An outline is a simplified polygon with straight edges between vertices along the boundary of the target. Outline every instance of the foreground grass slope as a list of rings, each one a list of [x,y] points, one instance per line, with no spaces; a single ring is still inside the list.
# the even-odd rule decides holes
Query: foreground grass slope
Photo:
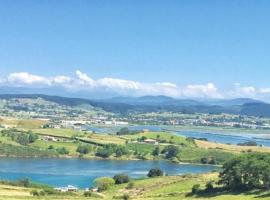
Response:
[[[197,175],[175,176],[152,178],[148,179],[136,180],[133,181],[134,185],[131,189],[127,189],[127,184],[116,185],[99,195],[94,195],[97,197],[84,197],[82,190],[76,193],[63,194],[53,195],[48,195],[40,197],[34,197],[30,194],[33,188],[26,188],[0,184],[0,199],[11,200],[30,200],[34,199],[55,200],[63,200],[76,199],[80,200],[89,199],[102,199],[106,200],[119,199],[123,199],[123,194],[129,194],[130,199],[137,200],[196,200],[205,200],[209,199],[214,200],[252,200],[259,199],[268,200],[270,199],[270,195],[269,191],[254,191],[243,193],[231,193],[227,192],[207,194],[198,196],[194,196],[190,194],[193,184],[201,184],[203,188],[207,181],[212,180],[216,180],[218,175],[217,173],[209,173],[211,174]]]

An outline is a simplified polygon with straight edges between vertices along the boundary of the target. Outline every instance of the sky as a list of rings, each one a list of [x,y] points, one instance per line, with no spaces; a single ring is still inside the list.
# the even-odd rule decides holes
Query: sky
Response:
[[[0,0],[0,86],[29,87],[62,87],[67,90],[110,92],[119,95],[165,95],[180,98],[223,98],[250,97],[270,101],[270,28],[269,24],[270,16],[270,1],[266,0],[165,0],[58,0],[25,0]]]

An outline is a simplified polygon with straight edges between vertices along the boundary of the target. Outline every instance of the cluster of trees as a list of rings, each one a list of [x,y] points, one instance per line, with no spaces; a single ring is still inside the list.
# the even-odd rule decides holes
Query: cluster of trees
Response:
[[[154,168],[150,169],[147,175],[149,178],[161,176],[165,175],[164,174],[164,173],[161,169],[157,168]]]
[[[34,133],[31,131],[25,132],[19,131],[15,129],[6,129],[1,131],[2,136],[6,136],[10,137],[13,141],[15,141],[20,144],[25,146],[36,141],[38,139],[38,135]]]
[[[216,157],[205,157],[201,158],[201,163],[204,164],[210,164],[214,165],[218,163],[217,162],[215,158]]]
[[[88,154],[91,150],[92,149],[90,145],[82,145],[82,144],[78,146],[76,150],[78,153],[83,154]]]
[[[222,186],[214,188],[214,182],[212,181],[206,183],[204,190],[200,189],[200,185],[198,184],[194,185],[192,189],[192,194],[200,194],[212,192],[218,192],[226,190],[227,191],[233,191],[238,192],[257,189],[270,189],[270,154],[264,153],[247,153],[232,159],[228,161],[223,165],[222,170],[219,175],[219,181],[215,183]]]
[[[104,191],[108,189],[115,184],[122,184],[130,182],[130,179],[128,175],[124,174],[118,174],[113,177],[114,178],[108,177],[104,177],[98,178],[94,180],[94,184],[98,189],[100,191]]]
[[[160,152],[163,154],[164,154],[166,159],[171,159],[177,157],[177,156],[180,152],[180,150],[177,146],[171,145],[167,146]]]
[[[219,184],[223,184],[226,189],[231,190],[256,189],[270,189],[270,154],[258,153],[249,153],[233,159],[227,162],[223,165],[223,169],[220,175],[220,179]]]
[[[61,148],[57,148],[56,151],[60,154],[65,155],[69,154],[69,150],[64,147],[59,147]]]
[[[159,146],[155,147],[156,148],[152,151],[152,155],[155,156],[159,156],[160,154],[164,154],[166,159],[171,159],[176,158],[179,153],[180,153],[180,149],[176,146],[172,145],[168,145],[170,146],[167,146],[161,151]]]
[[[108,177],[103,177],[95,179],[94,182],[95,187],[97,187],[100,192],[108,189],[112,186],[116,184],[117,185],[126,183],[130,183],[127,185],[127,189],[129,189],[133,188],[134,185],[129,176],[125,174],[118,174],[113,177],[114,178]],[[150,178],[154,177],[163,176],[164,174],[164,173],[161,169],[157,168],[154,168],[150,169],[147,175]]]
[[[127,127],[124,127],[122,128],[115,134],[120,135],[132,135],[137,134],[141,131],[135,130],[131,130]]]
[[[258,144],[254,141],[246,141],[248,142],[239,143],[236,145],[241,146],[258,146]]]
[[[127,155],[129,153],[128,149],[124,146],[122,146],[114,144],[107,144],[102,147],[98,148],[97,153],[96,151],[96,156],[102,157],[103,158],[107,158],[113,155],[114,153],[116,157],[120,157],[124,155]]]

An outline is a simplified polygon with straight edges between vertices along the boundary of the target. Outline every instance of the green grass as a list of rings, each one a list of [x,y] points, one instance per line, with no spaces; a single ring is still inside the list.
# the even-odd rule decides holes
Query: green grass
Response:
[[[1,144],[0,147],[0,156],[5,156],[10,157],[8,156],[15,157],[15,156],[18,157],[57,157],[57,155],[55,152],[47,150],[34,147],[24,146],[17,146],[9,144]]]
[[[79,131],[75,131],[72,129],[57,129],[50,128],[46,129],[33,129],[32,131],[38,134],[43,135],[48,135],[61,137],[65,137],[70,138],[75,135],[83,135],[83,133]]]
[[[187,162],[196,163],[200,163],[202,157],[211,157],[215,158],[218,163],[216,164],[221,164],[230,159],[236,156],[236,154],[229,152],[224,151],[216,149],[208,149],[196,148],[184,147],[183,149],[182,147],[178,156],[180,161]]]
[[[153,145],[148,144],[134,143],[129,143],[128,145],[127,143],[127,148],[130,150],[144,154],[151,154],[155,148],[155,146]]]
[[[137,180],[132,180],[134,187],[130,189],[126,189],[127,184],[115,185],[100,194],[104,200],[121,199],[123,194],[129,194],[132,200],[178,200],[180,199],[187,200],[254,200],[258,199],[269,200],[270,199],[270,195],[269,191],[255,191],[240,193],[221,192],[221,193],[212,193],[197,195],[192,195],[190,194],[192,187],[196,184],[200,184],[200,188],[204,190],[205,186],[208,181],[212,180],[216,181],[218,179],[218,175],[216,172],[211,174],[196,175],[176,176],[168,176],[153,178],[149,178]],[[83,197],[83,190],[76,193],[64,194],[53,195],[49,195],[41,197],[34,197],[29,193],[35,188],[28,188],[16,186],[2,184],[1,182],[0,187],[0,199],[15,200],[32,200],[36,199],[49,200],[69,200],[74,199],[81,200],[90,199],[92,200],[97,199],[101,199],[96,197]],[[98,196],[97,194],[94,196]]]
[[[123,136],[124,138],[131,139],[136,139],[140,138],[144,136],[150,139],[162,140],[166,140],[168,144],[169,143],[172,143],[177,145],[190,146],[196,146],[192,143],[187,141],[185,137],[176,135],[171,133],[165,132],[144,132],[142,133],[141,133],[133,135],[127,135]]]

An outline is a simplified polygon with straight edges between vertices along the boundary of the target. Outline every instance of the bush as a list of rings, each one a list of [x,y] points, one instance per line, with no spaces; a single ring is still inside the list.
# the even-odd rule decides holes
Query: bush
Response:
[[[29,144],[29,139],[28,135],[24,134],[19,134],[19,135],[16,140],[18,143],[25,146]]]
[[[39,196],[39,192],[37,190],[33,190],[29,193],[33,196]]]
[[[170,146],[166,146],[163,150],[162,153],[166,155],[164,156],[168,159],[170,159],[177,156],[180,151],[178,147],[173,145],[168,145]]]
[[[18,185],[25,187],[29,187],[30,186],[30,182],[29,179],[22,179],[18,181]]]
[[[76,151],[81,154],[88,154],[90,151],[90,146],[88,145],[79,145]]]
[[[115,184],[119,184],[128,183],[130,180],[128,175],[124,174],[117,174],[119,175],[115,175],[113,178],[115,182]]]
[[[205,188],[206,186],[205,191],[208,192],[212,192],[214,189],[214,185],[213,187],[214,182],[213,181],[209,181],[208,183],[207,181]]]
[[[160,148],[158,147],[157,147],[153,150],[152,155],[155,156],[159,156],[160,152]]]
[[[104,148],[99,148],[96,153],[96,156],[104,158],[107,158],[111,156],[112,155],[112,151],[109,149],[107,149],[103,147]]]
[[[85,191],[83,195],[86,197],[91,197],[92,196],[92,192],[90,191]]]
[[[110,187],[115,184],[115,183],[114,179],[113,179],[109,177],[100,177],[102,178],[98,178],[94,180],[94,185],[97,187],[99,191],[103,191],[108,189]]]
[[[56,150],[59,154],[63,154],[64,155],[65,154],[69,154],[69,151],[64,147],[60,147],[62,148],[57,148]]]
[[[38,139],[38,135],[31,132],[30,132],[28,137],[29,143],[33,143],[34,142]]]
[[[239,191],[240,190],[246,189],[250,190],[255,189],[270,189],[270,155],[265,153],[249,153],[244,155],[243,155],[233,159],[227,162],[223,165],[223,169],[220,175],[220,179],[219,184],[223,184],[226,189],[231,190]]]
[[[130,198],[130,196],[128,194],[124,194],[122,198],[124,199],[122,200],[129,200]]]
[[[116,157],[121,157],[123,155],[127,155],[128,153],[128,149],[126,147],[122,146],[118,146],[115,151]]]
[[[126,188],[127,189],[133,189],[134,187],[134,183],[133,182],[129,182]]]
[[[151,168],[147,175],[149,177],[154,177],[163,176],[164,174],[162,170],[158,168],[153,168],[152,170]]]
[[[196,194],[199,193],[200,189],[200,184],[195,184],[194,186],[193,184],[192,190],[192,194]]]

